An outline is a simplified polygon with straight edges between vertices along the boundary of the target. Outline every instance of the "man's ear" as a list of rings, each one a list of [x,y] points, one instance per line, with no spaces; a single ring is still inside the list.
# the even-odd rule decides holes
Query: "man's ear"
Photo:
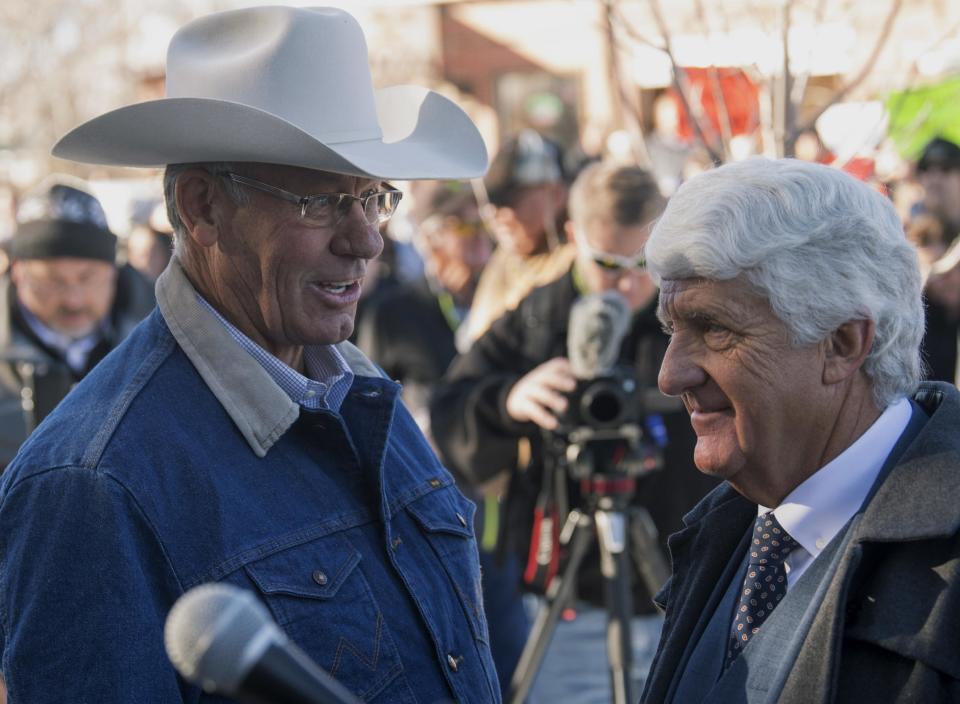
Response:
[[[832,332],[825,341],[825,352],[823,380],[827,385],[841,382],[855,374],[862,366],[872,347],[875,331],[875,322],[868,319],[847,321]]]
[[[214,205],[216,190],[216,176],[198,168],[185,171],[178,176],[175,189],[176,207],[189,237],[197,244],[203,247],[209,247],[215,244],[219,236],[219,230]]]
[[[10,262],[9,269],[11,282],[16,286],[20,285],[22,280],[22,271],[21,260],[15,259]]]

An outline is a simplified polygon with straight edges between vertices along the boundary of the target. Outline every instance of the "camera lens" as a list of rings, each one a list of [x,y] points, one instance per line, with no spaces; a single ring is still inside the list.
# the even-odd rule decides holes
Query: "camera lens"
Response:
[[[608,381],[600,381],[593,384],[584,391],[581,403],[581,413],[584,420],[590,425],[597,427],[607,427],[617,424],[624,412],[625,402],[621,389],[615,384]]]

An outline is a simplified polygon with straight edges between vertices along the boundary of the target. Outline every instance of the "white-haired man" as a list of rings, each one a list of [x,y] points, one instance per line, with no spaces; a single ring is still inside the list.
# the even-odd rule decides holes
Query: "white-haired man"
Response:
[[[960,605],[960,436],[960,396],[952,385],[920,382],[923,313],[918,260],[889,201],[836,169],[794,161],[755,159],[710,171],[688,182],[675,195],[647,244],[648,266],[661,285],[659,314],[672,336],[659,376],[660,390],[683,399],[698,437],[694,459],[700,471],[726,480],[685,518],[686,527],[670,538],[674,575],[657,597],[666,610],[666,623],[644,696],[647,702],[945,702],[960,698],[960,641],[956,638]]]
[[[476,127],[460,109],[435,93],[409,86],[372,90],[363,32],[352,17],[340,10],[264,7],[219,13],[192,22],[175,34],[168,54],[167,99],[117,109],[76,128],[56,145],[56,155],[96,163],[166,166],[165,193],[176,240],[176,256],[157,283],[158,308],[115,353],[83,381],[31,439],[0,483],[0,648],[11,701],[200,702],[210,697],[178,677],[164,653],[163,628],[167,612],[181,593],[202,582],[221,581],[251,590],[301,649],[362,700],[382,702],[499,701],[481,598],[472,504],[463,498],[398,399],[399,389],[347,342],[366,266],[382,249],[378,225],[391,216],[400,196],[383,179],[476,177],[486,168],[486,153]]]

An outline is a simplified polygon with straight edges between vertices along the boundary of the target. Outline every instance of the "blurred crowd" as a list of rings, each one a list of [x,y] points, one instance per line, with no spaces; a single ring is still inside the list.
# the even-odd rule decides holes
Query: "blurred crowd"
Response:
[[[406,404],[464,490],[478,505],[476,528],[485,578],[483,586],[495,657],[505,693],[530,628],[522,594],[543,593],[550,578],[531,557],[537,518],[554,509],[543,492],[546,441],[566,407],[565,395],[575,384],[566,349],[569,311],[578,296],[611,290],[619,292],[630,306],[630,323],[618,360],[632,369],[642,390],[653,389],[667,340],[655,317],[656,290],[644,269],[643,243],[673,189],[692,174],[709,167],[699,150],[657,134],[647,142],[651,164],[645,169],[618,155],[586,159],[576,145],[563,145],[530,128],[504,141],[483,181],[403,183],[403,208],[383,229],[386,248],[366,279],[352,340],[402,388]],[[103,208],[86,183],[53,175],[19,197],[3,252],[0,308],[0,467],[7,465],[32,430],[91,368],[111,351],[154,306],[152,285],[172,257],[171,229],[159,197],[134,205],[127,228],[109,227]],[[875,185],[898,205],[907,237],[916,245],[925,279],[927,327],[924,349],[928,378],[957,383],[960,302],[960,146],[940,137],[930,142],[915,163],[903,162],[881,174],[869,158],[836,165]],[[666,429],[665,470],[642,477],[634,504],[652,518],[659,551],[682,517],[714,484],[692,464],[693,435],[682,407],[662,413]],[[812,132],[797,143],[797,158],[831,164],[836,159]],[[595,554],[576,587],[584,603],[600,603]],[[649,589],[637,578],[634,599],[637,615],[653,618]]]

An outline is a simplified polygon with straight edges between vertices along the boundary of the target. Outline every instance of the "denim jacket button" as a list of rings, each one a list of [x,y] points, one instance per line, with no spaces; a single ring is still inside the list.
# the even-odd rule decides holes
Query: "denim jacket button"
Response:
[[[312,578],[314,582],[321,586],[325,586],[328,580],[326,575],[323,571],[319,570],[315,570],[312,574]]]
[[[458,520],[463,527],[467,527],[467,522],[465,518],[461,513],[457,512],[456,516]]]
[[[449,667],[452,672],[457,672],[459,668],[459,663],[462,659],[462,656],[456,659],[452,654],[448,654],[447,658],[447,662]]]

